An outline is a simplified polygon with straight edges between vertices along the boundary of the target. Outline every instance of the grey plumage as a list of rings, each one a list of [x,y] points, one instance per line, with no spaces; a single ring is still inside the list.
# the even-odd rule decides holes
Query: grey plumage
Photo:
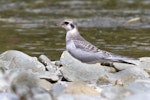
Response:
[[[123,56],[122,56],[115,54],[102,50],[99,49],[95,46],[89,42],[84,39],[80,34],[78,30],[77,26],[74,22],[73,20],[69,19],[66,20],[62,21],[60,24],[61,27],[65,28],[67,32],[66,35],[66,48],[69,53],[74,57],[79,60],[86,63],[90,63],[103,62],[109,62],[107,61],[114,62],[122,62],[131,63],[128,61],[133,60],[139,60],[135,58],[131,58]]]

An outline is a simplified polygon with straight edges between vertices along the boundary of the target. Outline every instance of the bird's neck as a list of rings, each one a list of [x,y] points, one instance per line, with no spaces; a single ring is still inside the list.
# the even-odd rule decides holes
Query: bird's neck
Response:
[[[77,28],[75,28],[69,31],[67,31],[66,37],[66,41],[68,41],[76,39],[79,37],[80,37],[80,36],[79,32]]]

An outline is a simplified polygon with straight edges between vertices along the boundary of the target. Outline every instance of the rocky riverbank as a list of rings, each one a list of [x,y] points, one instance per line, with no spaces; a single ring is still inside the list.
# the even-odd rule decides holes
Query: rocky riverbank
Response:
[[[137,64],[134,64],[112,63],[112,67],[110,66],[105,66],[98,63],[96,64],[89,64],[83,63],[75,59],[65,50],[61,56],[60,61],[52,61],[44,55],[42,55],[38,58],[36,57],[32,57],[22,52],[14,50],[10,50],[0,54],[0,96],[1,100],[138,100],[149,99],[150,97],[149,92],[150,94],[150,80],[149,76],[150,72],[150,57],[139,58],[139,61],[133,62]]]

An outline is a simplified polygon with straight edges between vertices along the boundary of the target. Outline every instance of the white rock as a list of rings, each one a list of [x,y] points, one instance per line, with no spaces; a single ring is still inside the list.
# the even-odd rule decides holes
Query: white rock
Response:
[[[89,64],[83,63],[78,60],[74,58],[66,51],[65,50],[61,56],[61,59],[60,60],[63,66],[61,70],[63,74],[63,75],[67,80],[72,81],[83,81],[94,82],[102,75],[106,74],[106,72],[103,67],[103,65],[102,67],[99,63],[95,64]]]
[[[5,52],[0,55],[0,60],[4,62],[3,65],[7,67],[4,67],[10,69],[14,68],[18,68],[31,69],[34,71],[43,71],[45,70],[45,66],[38,61],[36,57],[32,57],[19,51],[13,50],[9,50]],[[7,61],[7,65],[6,63]]]

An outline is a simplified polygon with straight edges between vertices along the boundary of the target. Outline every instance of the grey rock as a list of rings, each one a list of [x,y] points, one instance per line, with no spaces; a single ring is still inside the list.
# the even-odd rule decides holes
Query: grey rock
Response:
[[[100,76],[96,83],[99,87],[102,87],[102,85],[109,85],[107,86],[112,85],[117,85],[121,86],[130,84],[134,82],[138,79],[145,79],[149,77],[149,74],[147,72],[140,68],[132,67],[134,68],[129,68],[118,72],[116,73],[109,73],[106,75]]]
[[[14,78],[10,84],[11,84],[10,86],[11,92],[15,93],[15,94],[19,95],[20,98],[24,98],[26,100],[34,100],[34,97],[38,95],[39,95],[40,98],[42,94],[47,93],[49,93],[42,87],[41,87],[40,83],[40,79],[34,75],[30,73],[26,72],[23,72],[23,71],[19,73]]]
[[[52,98],[50,94],[46,93],[40,93],[42,94],[37,94],[33,96],[32,100],[52,100]]]
[[[132,95],[127,97],[121,100],[149,100],[150,98],[150,94],[149,96],[150,92],[146,93],[141,93]]]
[[[111,77],[116,79],[116,82],[120,82],[118,83],[122,82],[122,84],[126,85],[131,83],[138,79],[142,79],[150,77],[149,76],[149,74],[142,69],[140,68],[133,67],[133,68],[126,69],[122,71],[119,71],[119,72],[112,75],[111,76]]]
[[[51,73],[48,71],[42,71],[44,72],[36,73],[35,74],[36,76],[42,79],[45,79],[50,81],[57,82],[59,80],[59,76],[58,78],[57,74],[53,73]]]
[[[18,96],[16,94],[10,93],[0,93],[0,100],[20,100]]]
[[[51,65],[51,60],[45,55],[40,55],[39,57],[39,61],[45,65],[46,66]]]
[[[122,100],[124,98],[137,93],[136,91],[127,89],[128,88],[122,87],[110,87],[105,89],[101,92],[101,96],[106,99],[109,100]]]
[[[43,55],[40,55],[39,60],[42,64],[43,63],[48,71],[54,71],[52,72],[56,71],[56,67],[47,56]]]
[[[86,83],[85,82],[81,82],[77,81],[79,82],[72,82],[68,83],[66,89],[62,92],[69,94],[81,94],[94,95],[99,96],[100,94],[96,89],[90,86]]]
[[[55,98],[62,94],[64,90],[67,86],[67,83],[65,82],[59,82],[55,84],[51,87],[51,92],[54,98]]]
[[[134,67],[137,67],[137,65],[129,64],[124,63],[120,63],[114,62],[113,64],[116,69],[120,71],[126,69]]]
[[[40,79],[38,82],[40,87],[41,87],[48,91],[51,89],[52,85],[50,82],[44,79]]]
[[[58,100],[74,100],[74,98],[72,94],[64,94],[60,95],[57,99]]]
[[[150,57],[143,57],[139,58],[141,60],[139,61],[145,62],[149,62],[150,64]]]
[[[142,57],[141,59],[140,57],[140,62],[141,60],[139,67],[143,68],[144,70],[150,74],[150,57]]]
[[[41,63],[38,61],[36,57],[32,57],[19,51],[13,50],[9,50],[5,52],[0,55],[0,60],[4,62],[3,64],[7,67],[6,68],[10,69],[14,68],[18,68],[31,69],[34,71],[43,71],[45,70],[45,66]],[[7,62],[7,66],[6,66],[6,62]]]
[[[97,79],[101,76],[107,73],[106,72],[103,68],[104,67],[99,64],[100,63],[94,64],[89,64],[83,63],[78,60],[74,58],[66,51],[65,50],[61,56],[60,60],[63,66],[62,68],[61,66],[61,71],[63,75],[67,80],[72,81],[81,81],[96,82]]]
[[[62,65],[60,61],[55,61],[55,63],[54,61],[55,65],[61,67]]]
[[[128,86],[126,87],[133,90],[135,90],[142,93],[147,92],[149,92],[150,94],[150,79],[149,78],[147,79],[141,79],[137,80],[133,83],[132,83]]]
[[[63,94],[59,96],[58,99],[59,100],[107,100],[99,96],[88,95],[82,94],[78,95],[68,94]]]

